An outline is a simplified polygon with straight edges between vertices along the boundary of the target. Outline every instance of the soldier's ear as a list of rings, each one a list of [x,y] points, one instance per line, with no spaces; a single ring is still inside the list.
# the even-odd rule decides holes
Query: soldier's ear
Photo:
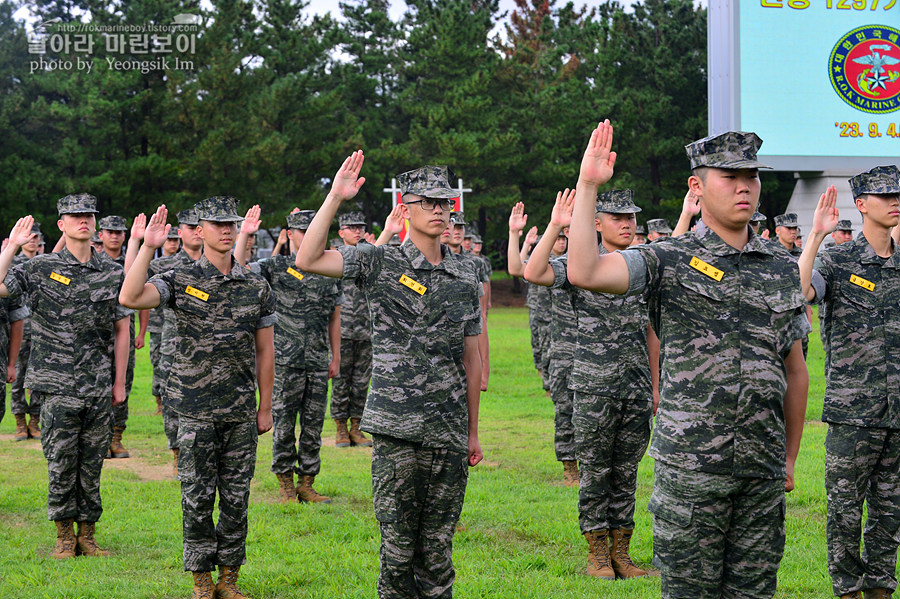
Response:
[[[58,221],[57,220],[57,225],[60,232],[64,232],[64,221],[61,215]]]
[[[867,214],[867,205],[866,201],[868,197],[867,193],[855,198],[855,204],[859,212],[863,215]]]
[[[691,175],[688,180],[688,186],[691,192],[700,197],[704,196],[703,195],[703,180],[699,176],[695,175]]]
[[[401,208],[400,209],[401,217],[405,220],[409,220],[410,216],[410,212],[409,205],[404,202],[400,204]]]

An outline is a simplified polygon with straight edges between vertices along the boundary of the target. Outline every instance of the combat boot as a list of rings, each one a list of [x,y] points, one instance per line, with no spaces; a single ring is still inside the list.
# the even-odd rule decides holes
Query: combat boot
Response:
[[[215,589],[210,572],[193,572],[193,599],[214,599],[216,594]]]
[[[293,472],[291,471],[284,473],[277,473],[276,476],[279,482],[281,495],[280,503],[293,503],[298,501],[297,494],[297,490],[294,485],[293,476]]]
[[[39,426],[40,420],[40,415],[31,415],[27,427],[27,431],[30,438],[37,439],[41,439],[41,431]]]
[[[173,472],[176,479],[178,475],[178,458],[181,449],[177,448],[172,449],[173,455]]]
[[[350,418],[351,426],[349,433],[350,441],[352,445],[367,447],[371,447],[373,444],[371,440],[365,436],[365,435],[359,428],[361,419],[357,418]]]
[[[155,399],[157,408],[155,413],[153,415],[158,416],[162,415],[162,402],[161,397],[155,395]]]
[[[320,494],[312,487],[316,476],[300,475],[296,489],[297,497],[300,502],[323,503],[331,503],[331,498]]]
[[[629,554],[629,548],[633,530],[627,529],[613,529],[608,532],[610,532],[612,548],[611,555],[611,563],[617,577],[621,579],[649,576],[650,572],[637,567],[633,562]]]
[[[608,540],[608,531],[604,529],[600,530],[587,531],[584,535],[589,547],[589,552],[587,570],[588,575],[600,578],[606,580],[615,580],[616,574],[611,565]]]
[[[57,537],[56,546],[51,555],[54,559],[65,559],[75,557],[76,539],[74,531],[72,518],[65,520],[55,521],[57,529]]]
[[[863,591],[856,591],[839,596],[839,599],[863,599]]]
[[[562,462],[564,469],[564,484],[567,486],[579,486],[580,478],[577,462],[573,460],[567,460]]]
[[[14,441],[25,441],[28,437],[28,433],[25,414],[13,414],[16,422],[16,429],[14,437]]]
[[[91,522],[78,522],[78,535],[76,539],[76,552],[90,557],[105,557],[110,554],[106,551],[100,549],[94,538],[95,528],[95,523]]]
[[[335,446],[341,448],[351,446],[351,440],[348,431],[346,419],[335,419],[336,429]]]
[[[122,444],[122,438],[124,427],[114,427],[113,437],[110,445],[108,457],[117,458],[126,458],[130,457],[130,453],[126,450]]]
[[[864,599],[889,599],[892,597],[892,593],[889,589],[883,588],[876,588],[874,589],[870,589],[863,591]]]
[[[219,578],[215,588],[215,595],[216,599],[248,599],[238,588],[236,584],[239,576],[240,566],[219,566]]]

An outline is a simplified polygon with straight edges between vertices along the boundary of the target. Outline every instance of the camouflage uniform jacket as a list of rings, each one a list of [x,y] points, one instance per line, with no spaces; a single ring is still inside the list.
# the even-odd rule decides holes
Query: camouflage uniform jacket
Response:
[[[653,458],[682,469],[753,478],[781,478],[785,476],[785,428],[783,404],[787,383],[784,360],[796,342],[809,332],[797,266],[774,253],[771,247],[753,233],[743,251],[730,247],[710,228],[700,235],[694,233],[623,251],[630,274],[629,294],[644,293],[649,286],[650,318],[661,344],[661,399],[650,453]]]
[[[549,322],[551,318],[551,308],[550,291],[549,287],[528,283],[526,301],[526,305],[531,311],[532,319],[544,322]]]
[[[342,304],[341,281],[320,275],[295,270],[296,253],[288,257],[280,255],[248,264],[251,271],[262,276],[270,285],[275,295],[278,317],[275,327],[275,362],[280,366],[315,372],[327,370],[329,361],[328,324],[335,307]]]
[[[480,300],[483,290],[469,262],[452,253],[447,246],[441,246],[443,260],[438,266],[432,265],[412,242],[398,247],[369,245],[338,248],[344,258],[343,278],[355,280],[368,296],[373,322],[373,357],[372,384],[364,409],[362,428],[366,431],[454,451],[466,452],[468,447],[468,417],[465,370],[462,361],[465,337],[481,334]]]
[[[462,249],[459,255],[473,263],[478,280],[482,283],[486,283],[490,281],[490,278],[487,267],[481,257]]]
[[[647,340],[647,328],[649,324],[649,310],[647,293],[628,295],[598,293],[571,287],[572,300],[577,320],[577,337],[575,347],[573,370],[569,380],[569,388],[584,393],[625,400],[652,401],[652,385]],[[607,249],[600,245],[600,254],[608,254]]]
[[[23,333],[23,344],[30,340],[31,332],[31,325],[30,310],[24,318]],[[25,254],[20,252],[14,258],[10,267],[18,266],[30,260]],[[22,301],[23,305],[27,305],[26,297],[23,296]],[[9,322],[15,322],[12,318]]]
[[[347,279],[342,282],[343,286],[344,301],[341,305],[341,338],[351,340],[372,340],[372,326],[368,301],[365,292],[352,280]],[[360,245],[368,242],[360,240]]]
[[[825,281],[824,288],[816,289],[822,315],[822,334],[826,352],[825,366],[826,382],[823,422],[869,427],[900,429],[900,248],[895,246],[893,255],[886,259],[878,256],[861,232],[856,239],[822,252],[816,259],[816,270]]]
[[[158,289],[161,302],[173,310],[175,329],[175,350],[166,388],[166,400],[173,411],[194,419],[221,422],[244,422],[256,417],[256,368],[255,335],[257,329],[274,326],[276,301],[269,285],[261,276],[254,274],[234,261],[230,272],[225,276],[203,256],[194,263],[153,276],[149,282]]]
[[[572,286],[568,281],[566,272],[567,266],[567,255],[558,258],[551,257],[549,264],[554,274],[554,282],[550,287],[550,306],[551,310],[550,339],[550,360],[561,361],[571,364],[574,358],[577,335],[576,319],[571,296]]]
[[[0,299],[0,366],[2,366],[5,374],[5,368],[8,363],[9,359],[10,324],[24,319],[27,323],[30,312],[25,304],[24,296],[11,300],[5,297]]]
[[[4,282],[12,300],[25,295],[32,314],[32,343],[25,384],[26,388],[50,394],[74,397],[95,397],[111,395],[115,333],[113,323],[134,313],[118,304],[118,295],[125,275],[121,266],[92,250],[90,261],[82,265],[65,247],[61,252],[40,255],[12,269]]]
[[[160,352],[169,356],[172,352],[171,341],[175,336],[174,314],[171,308],[161,303],[160,306],[151,310],[149,319],[152,323],[155,317],[159,321],[160,343]],[[196,262],[182,249],[172,255],[159,257],[151,261],[148,270],[148,277],[152,277],[169,271],[179,267],[189,265]],[[150,327],[148,322],[148,331]]]

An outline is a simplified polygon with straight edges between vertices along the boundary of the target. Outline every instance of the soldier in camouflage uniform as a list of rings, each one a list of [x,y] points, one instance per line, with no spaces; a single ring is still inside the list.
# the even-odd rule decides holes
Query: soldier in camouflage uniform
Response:
[[[32,345],[25,386],[42,393],[42,448],[49,464],[48,517],[57,525],[57,544],[52,556],[56,558],[74,557],[77,552],[92,556],[104,555],[94,540],[95,524],[101,516],[100,478],[103,461],[110,442],[112,407],[125,401],[125,369],[128,353],[128,328],[131,312],[118,304],[117,295],[123,279],[123,268],[92,250],[88,242],[94,230],[96,198],[87,194],[74,194],[58,199],[59,225],[65,239],[65,247],[60,252],[38,256],[9,270],[12,259],[18,249],[32,237],[30,217],[21,218],[11,233],[9,246],[0,255],[0,295],[16,298],[27,294],[32,313]],[[79,523],[78,537],[74,537],[73,520]]]
[[[135,362],[135,318],[132,314],[130,322],[130,345],[128,363],[126,375],[126,401],[113,407],[113,435],[106,458],[127,458],[131,456],[122,443],[122,437],[127,425],[128,413],[128,402],[133,382]],[[103,251],[105,255],[124,268],[125,264],[125,253],[122,248],[127,228],[126,220],[120,216],[108,216],[100,219],[99,224],[99,237],[103,245]],[[144,337],[140,335],[141,343]]]
[[[762,213],[757,210],[754,213],[749,224],[751,228],[755,234],[760,235],[766,230],[766,223],[767,219]]]
[[[802,251],[796,244],[799,229],[798,222],[798,216],[794,213],[786,213],[775,217],[775,229],[776,237],[770,242],[777,246],[779,245],[792,256],[796,259],[801,255]]]
[[[863,230],[856,240],[818,252],[823,239],[839,224],[835,187],[831,187],[821,197],[816,210],[810,239],[799,260],[806,298],[820,303],[825,361],[826,387],[822,420],[830,425],[826,439],[826,470],[828,561],[835,596],[856,599],[888,599],[897,587],[895,572],[900,535],[900,364],[897,353],[900,343],[900,249],[891,241],[891,229],[900,223],[900,170],[895,166],[880,166],[849,179],[857,209],[863,214]],[[860,554],[860,532],[865,502],[868,514],[863,539],[865,551]]]
[[[230,598],[243,597],[236,585],[239,571],[246,558],[247,515],[250,485],[255,468],[257,437],[272,428],[271,403],[274,374],[274,351],[275,297],[267,281],[240,265],[231,254],[237,234],[235,223],[240,222],[234,198],[217,196],[199,202],[194,209],[200,225],[196,228],[204,244],[204,255],[197,261],[154,276],[146,283],[149,265],[157,248],[164,244],[168,230],[166,209],[162,205],[151,218],[144,234],[144,242],[122,285],[121,301],[135,309],[151,309],[164,304],[173,310],[176,349],[165,391],[166,404],[179,415],[178,444],[180,450],[178,472],[182,493],[184,569],[193,573],[195,599]],[[214,589],[210,573],[218,564],[220,577]],[[212,523],[217,491],[219,510],[218,523]],[[256,403],[256,388],[260,389],[258,409]]]
[[[7,364],[5,383],[16,383],[24,329],[30,314],[24,296],[14,300],[10,300],[6,297],[0,297],[0,365]],[[16,431],[14,437],[14,441],[26,440],[30,435],[30,427],[26,424],[24,414],[16,414]],[[40,438],[39,416],[33,416],[29,424],[33,422],[36,430],[36,438]],[[5,398],[0,404],[0,423],[5,415]],[[11,400],[11,408],[14,406]]]
[[[348,447],[352,445],[370,447],[372,443],[359,428],[370,382],[372,365],[372,336],[368,302],[364,293],[351,279],[343,282],[344,303],[341,308],[340,332],[341,336],[341,363],[340,374],[332,380],[331,415],[336,425],[336,447]],[[350,212],[338,216],[339,234],[345,245],[354,247],[361,242],[366,225],[364,215],[360,212]],[[348,417],[350,421],[349,432],[347,425]]]
[[[482,459],[477,430],[481,362],[476,338],[481,328],[479,296],[484,292],[471,266],[439,243],[455,194],[448,181],[453,177],[448,168],[429,166],[397,176],[403,196],[402,216],[409,219],[409,237],[401,247],[364,245],[342,247],[339,251],[324,251],[328,227],[341,203],[355,196],[364,179],[358,178],[364,157],[357,151],[344,162],[298,253],[297,268],[353,279],[368,293],[373,321],[373,378],[361,426],[375,437],[372,460],[374,509],[381,528],[381,566],[377,592],[382,599],[414,597],[450,598],[455,574],[452,563],[452,539],[463,503],[469,468]]]
[[[555,412],[554,425],[554,444],[556,459],[562,463],[564,483],[573,487],[580,482],[575,448],[575,432],[572,420],[573,412],[573,395],[569,388],[569,378],[572,368],[576,338],[575,315],[565,275],[567,255],[555,255],[564,250],[567,240],[566,233],[568,222],[563,223],[561,211],[566,204],[570,208],[575,194],[566,189],[565,195],[559,192],[551,221],[527,263],[524,274],[529,283],[550,287],[551,297],[551,311],[549,356],[550,390]],[[554,273],[562,273],[560,277],[554,277]]]
[[[574,392],[574,412],[573,419],[576,452],[581,470],[579,498],[579,523],[589,547],[588,574],[606,579],[644,577],[649,572],[634,565],[628,550],[634,527],[634,515],[638,465],[649,443],[652,413],[651,367],[648,350],[649,318],[646,292],[625,297],[593,292],[570,286],[563,261],[550,261],[550,268],[536,275],[556,288],[566,289],[570,293],[577,323],[573,365],[568,388]],[[631,189],[600,193],[597,201],[596,226],[602,236],[601,255],[626,249],[631,245],[638,207],[634,203]],[[571,218],[571,199],[560,198],[552,214],[558,226],[567,226]],[[533,256],[532,265],[544,249],[539,246]]]
[[[777,573],[784,546],[785,491],[793,488],[793,469],[802,436],[808,378],[799,341],[809,330],[797,267],[777,254],[747,227],[758,202],[760,190],[756,152],[762,141],[753,133],[730,132],[697,141],[686,146],[693,173],[687,184],[700,199],[705,226],[701,231],[603,256],[598,255],[593,218],[597,187],[611,178],[616,155],[611,152],[612,128],[607,120],[594,131],[582,162],[570,235],[572,239],[568,276],[572,284],[599,292],[631,295],[648,293],[651,323],[661,342],[660,401],[650,455],[655,458],[655,485],[648,509],[654,516],[654,564],[660,568],[663,598],[773,597],[776,589]]]
[[[157,308],[148,312],[147,331],[149,335],[149,345],[151,365],[153,371],[151,389],[157,405],[156,415],[162,415],[162,390],[163,382],[160,376],[159,366],[160,354],[160,341],[163,323],[163,308]],[[173,227],[168,232],[166,241],[163,246],[161,258],[172,256],[179,252],[181,244],[178,227]],[[129,252],[131,249],[131,241],[135,239],[135,234],[133,230],[129,240]]]
[[[251,271],[262,276],[270,285],[276,298],[278,321],[275,326],[275,381],[273,395],[273,446],[272,471],[279,481],[283,503],[293,502],[330,503],[330,498],[317,492],[312,485],[320,470],[321,435],[327,405],[328,379],[335,377],[341,366],[341,343],[340,338],[342,291],[340,282],[327,277],[300,271],[294,268],[296,252],[315,213],[311,210],[293,212],[287,216],[291,256],[276,256],[247,265]],[[246,215],[236,244],[235,257],[242,264],[246,257],[244,238],[258,231],[260,225],[259,208],[253,207]],[[296,488],[293,481],[294,471],[299,476]],[[299,440],[296,434],[298,418],[300,426]],[[329,362],[329,346],[333,355]]]
[[[852,241],[853,237],[853,226],[850,220],[839,220],[835,229],[831,235],[835,246],[840,245]]]
[[[27,400],[24,382],[26,377],[31,345],[31,330],[30,317],[23,317],[17,327],[21,325],[21,340],[15,366],[15,379],[12,383],[10,395],[10,403],[11,411],[16,420],[15,441],[31,438],[40,439],[41,433],[39,425],[41,404],[39,391],[29,390]],[[41,236],[40,223],[35,222],[32,228],[33,238],[23,245],[20,253],[15,256],[12,266],[17,266],[24,263],[38,255],[39,243]],[[17,302],[25,306],[28,298],[24,296]],[[26,424],[26,415],[30,416]],[[11,319],[10,323],[19,322]],[[12,310],[9,317],[13,316]],[[0,364],[6,363],[5,359]]]
[[[647,237],[647,242],[653,242],[660,239],[664,239],[670,236],[673,231],[666,219],[652,219],[647,221],[647,228],[648,232]]]
[[[640,224],[636,224],[635,229],[635,233],[632,240],[631,245],[639,245],[643,244],[647,242],[646,234],[646,230],[645,226]]]
[[[152,320],[157,319],[159,328],[158,347],[159,359],[154,371],[154,383],[162,401],[162,417],[168,448],[173,452],[173,468],[176,475],[179,454],[178,437],[178,415],[165,399],[166,395],[166,385],[176,349],[177,331],[173,309],[166,304],[150,311]],[[178,224],[176,232],[182,243],[182,249],[172,256],[165,256],[152,260],[148,268],[148,276],[153,277],[181,267],[193,264],[203,256],[203,242],[197,231],[199,223],[196,212],[192,208],[178,212],[176,216]],[[151,356],[153,348],[153,337],[151,333]]]

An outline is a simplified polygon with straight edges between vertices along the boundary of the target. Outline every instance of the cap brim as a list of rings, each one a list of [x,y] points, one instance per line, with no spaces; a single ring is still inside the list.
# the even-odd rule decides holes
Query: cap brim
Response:
[[[599,209],[596,210],[596,213],[617,214],[634,214],[642,212],[642,209],[636,206],[635,207],[628,209],[607,210]]]
[[[219,222],[226,222],[224,223],[233,222],[241,222],[245,219],[243,217],[235,216],[218,216],[214,217],[202,217],[198,218],[198,221]]]
[[[409,192],[426,198],[449,199],[453,199],[459,197],[459,192],[455,190],[444,188],[433,188],[420,192]]]
[[[722,163],[703,165],[702,166],[727,170],[750,169],[754,168],[759,169],[771,169],[774,168],[755,160],[745,160],[741,161],[731,161]]]
[[[340,225],[341,228],[349,226],[359,225],[360,226],[366,226],[366,222],[362,222],[354,221],[355,222],[351,222],[345,223]]]
[[[99,214],[99,210],[90,210],[81,209],[77,210],[68,210],[58,211],[58,215],[69,214]]]

